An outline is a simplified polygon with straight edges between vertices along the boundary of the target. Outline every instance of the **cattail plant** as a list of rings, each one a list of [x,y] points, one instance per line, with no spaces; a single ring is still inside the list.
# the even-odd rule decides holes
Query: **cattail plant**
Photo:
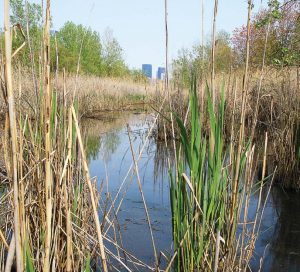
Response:
[[[236,260],[237,252],[245,250],[236,239],[237,226],[240,221],[242,207],[249,198],[253,182],[252,175],[245,177],[245,165],[252,165],[253,157],[248,145],[244,146],[239,156],[240,160],[238,180],[245,180],[239,184],[237,193],[233,188],[231,177],[236,169],[227,163],[236,160],[237,155],[235,146],[235,153],[228,152],[224,144],[224,93],[222,89],[220,98],[214,110],[212,99],[207,89],[207,110],[209,126],[209,133],[204,133],[203,128],[204,119],[199,109],[196,82],[194,80],[190,92],[190,131],[187,131],[183,121],[177,115],[176,119],[180,132],[180,146],[177,157],[177,169],[174,174],[170,173],[170,195],[171,205],[174,249],[175,253],[169,264],[168,269],[172,267],[177,271],[204,271],[207,267],[211,270],[218,271],[222,268],[229,267],[233,270],[245,269],[248,264],[239,264]],[[234,219],[229,216],[233,204],[235,208]],[[254,223],[253,240],[257,233]],[[231,202],[234,193],[237,201]],[[255,222],[259,221],[260,217],[256,217]],[[249,171],[254,171],[250,166]],[[247,235],[245,230],[242,235]]]

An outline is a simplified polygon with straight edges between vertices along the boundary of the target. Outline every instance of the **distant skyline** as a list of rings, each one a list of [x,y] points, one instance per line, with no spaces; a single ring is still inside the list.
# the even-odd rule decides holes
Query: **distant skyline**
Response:
[[[107,1],[97,0],[66,0],[62,1],[56,0],[51,0],[51,8],[53,23],[53,29],[57,30],[64,25],[65,21],[72,21],[77,24],[81,24],[88,26],[97,31],[102,35],[108,27],[113,30],[113,34],[117,39],[124,50],[124,57],[127,64],[132,68],[141,69],[143,63],[151,63],[155,72],[159,66],[165,66],[165,39],[164,16],[164,0],[154,0],[150,1],[134,0],[111,0]],[[168,0],[169,49],[169,63],[175,57],[181,48],[190,48],[201,41],[201,0]],[[246,23],[247,17],[247,0],[219,0],[219,6],[217,22],[217,30],[222,29],[230,33],[236,28]],[[205,38],[209,37],[211,30],[214,0],[204,0],[204,10],[205,8],[204,24]],[[254,0],[254,8],[253,12],[257,12],[261,7],[266,5],[266,0]],[[3,27],[3,0],[0,0],[0,13],[1,27]],[[39,3],[42,1],[35,1],[30,1]]]

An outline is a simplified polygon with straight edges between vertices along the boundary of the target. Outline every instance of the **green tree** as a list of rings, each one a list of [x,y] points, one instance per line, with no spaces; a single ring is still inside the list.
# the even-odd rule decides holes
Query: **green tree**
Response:
[[[60,68],[65,68],[68,73],[76,73],[79,66],[79,73],[116,77],[130,76],[137,80],[141,80],[140,74],[135,71],[130,71],[126,65],[123,56],[123,50],[115,37],[113,37],[111,29],[105,32],[102,45],[99,33],[89,28],[82,25],[77,25],[72,22],[66,22],[62,28],[57,31],[51,30],[51,66],[53,70]],[[20,51],[15,59],[24,66],[27,66],[38,71],[38,66],[42,57],[42,41],[43,29],[42,18],[43,14],[41,5],[22,0],[11,0],[11,21],[14,26],[13,50],[19,48],[26,40],[26,46]],[[0,31],[0,42],[3,43],[3,31]]]
[[[15,34],[13,38],[13,51],[20,47],[26,39],[26,45],[24,49],[18,54],[17,59],[24,65],[28,65],[35,60],[36,64],[39,58],[40,50],[40,43],[42,35],[42,9],[41,5],[34,3],[29,3],[28,1],[18,0],[11,0],[11,22],[14,26],[15,31],[14,32]],[[22,30],[24,33],[25,37],[23,37]]]
[[[129,74],[129,70],[127,66],[126,67],[125,62],[123,58],[123,50],[120,45],[116,39],[113,35],[112,30],[108,29],[105,32],[103,39],[103,50],[102,54],[105,74],[108,76],[117,77],[124,76]]]
[[[35,28],[40,28],[42,23],[42,8],[40,4],[32,3],[27,2],[29,1],[17,0],[12,0],[10,1],[11,7],[11,23],[14,24],[20,24],[25,28],[28,22],[30,29]]]
[[[233,51],[231,47],[230,40],[230,34],[223,30],[217,33],[215,48],[215,68],[217,72],[229,72],[231,66],[232,66],[234,58]]]
[[[72,73],[76,73],[78,64],[79,62],[80,72],[82,73],[100,75],[101,73],[101,46],[100,37],[98,33],[82,25],[77,25],[72,22],[66,22],[62,28],[54,35],[56,35],[58,51],[59,63],[60,67],[64,67],[68,72]],[[54,63],[55,60],[52,58]]]
[[[193,56],[192,51],[185,48],[181,48],[183,49],[179,50],[177,58],[173,61],[172,65],[173,77],[177,82],[177,83],[181,83],[183,87],[187,87],[189,85],[190,81],[190,77],[193,65]]]
[[[191,49],[181,49],[178,53],[178,57],[172,62],[173,77],[176,81],[182,84],[182,86],[186,87],[190,86],[191,80],[191,73],[199,76],[203,75],[204,77],[210,72],[211,54],[211,41],[208,41],[202,49],[202,45],[196,45]],[[234,59],[234,56],[230,41],[230,34],[224,31],[219,31],[217,35],[215,47],[215,72],[227,72],[229,71]]]
[[[299,22],[300,6],[299,1],[286,1],[282,4],[276,0],[268,0],[268,8],[259,12],[252,18],[250,40],[250,64],[253,66],[260,66],[263,60],[264,50],[266,47],[266,56],[265,61],[267,65],[286,66],[299,65]],[[243,63],[245,59],[246,45],[247,30],[245,26],[242,26],[234,31],[232,42],[234,46],[234,49],[239,58],[240,63]],[[265,46],[266,34],[268,34],[267,44]]]

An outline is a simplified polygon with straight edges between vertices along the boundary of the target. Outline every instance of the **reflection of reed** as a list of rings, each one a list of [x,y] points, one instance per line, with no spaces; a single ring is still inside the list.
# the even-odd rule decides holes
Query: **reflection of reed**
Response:
[[[300,231],[299,227],[300,223],[300,216],[298,211],[300,210],[300,195],[294,192],[290,192],[286,193],[280,188],[275,187],[272,191],[272,200],[273,204],[276,209],[279,216],[277,222],[275,226],[273,238],[271,242],[270,252],[272,257],[272,262],[269,267],[267,271],[300,271]]]
[[[115,112],[113,113],[106,113],[101,116],[99,116],[99,119],[95,119],[87,118],[83,119],[81,123],[82,129],[84,131],[85,135],[94,136],[98,136],[104,133],[111,132],[109,131],[115,130],[119,130],[123,128],[126,124],[128,122],[128,118],[130,118],[127,114]]]
[[[149,121],[147,115],[143,114],[136,115],[131,113],[121,112],[123,113],[118,113],[106,113],[98,117],[101,119],[92,119],[88,118],[82,120],[82,128],[85,139],[87,156],[89,160],[95,160],[98,158],[99,154],[105,162],[109,161],[112,154],[114,153],[121,142],[121,130],[125,128],[127,123],[128,123],[134,126],[133,134],[134,138],[138,138],[142,141],[145,137],[145,133],[147,133],[147,129],[144,128],[148,127],[147,121]]]
[[[166,146],[165,142],[156,141],[156,148],[154,158],[154,176],[153,174],[154,179],[154,183],[156,183],[160,181],[161,180],[167,179],[168,171],[173,168],[174,164],[175,164],[174,159],[175,157],[173,148],[171,148],[171,143]],[[170,168],[169,170],[168,159],[170,163]]]

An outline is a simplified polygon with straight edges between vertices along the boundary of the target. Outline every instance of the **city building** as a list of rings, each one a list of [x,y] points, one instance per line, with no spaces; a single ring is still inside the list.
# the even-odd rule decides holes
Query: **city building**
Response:
[[[157,79],[162,80],[163,80],[165,76],[166,70],[164,67],[158,67],[157,74]]]
[[[142,67],[142,71],[144,75],[150,79],[152,79],[152,65],[150,64],[143,64]]]

